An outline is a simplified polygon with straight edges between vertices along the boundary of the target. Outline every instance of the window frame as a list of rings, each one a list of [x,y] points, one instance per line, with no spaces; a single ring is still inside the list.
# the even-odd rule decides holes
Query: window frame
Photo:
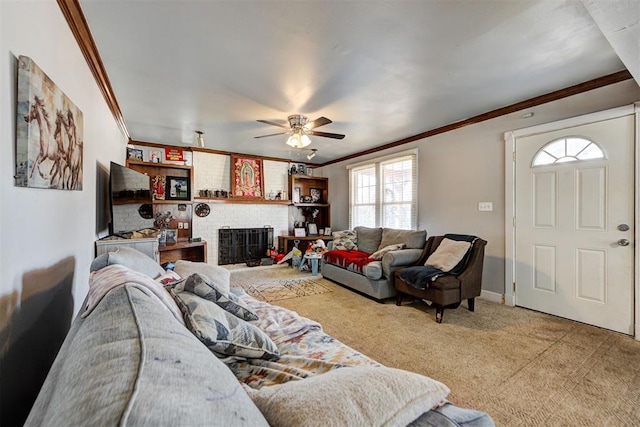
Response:
[[[375,185],[374,196],[374,227],[388,227],[387,222],[385,222],[384,211],[385,206],[389,206],[395,204],[409,204],[411,209],[410,220],[410,230],[416,230],[418,221],[418,203],[417,199],[418,189],[418,149],[413,149],[349,165],[347,167],[349,174],[349,228],[351,229],[362,224],[356,224],[354,210],[359,206],[371,205],[371,203],[357,203],[358,189],[356,179],[356,175],[358,172],[374,168]],[[386,186],[383,168],[387,165],[406,161],[411,160],[410,174],[411,172],[411,201],[391,202],[385,202],[384,194]],[[399,228],[394,226],[388,228]]]

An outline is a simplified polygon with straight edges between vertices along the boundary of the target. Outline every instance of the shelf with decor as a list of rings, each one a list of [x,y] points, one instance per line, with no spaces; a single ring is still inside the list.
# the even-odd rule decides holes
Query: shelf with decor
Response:
[[[218,203],[241,204],[265,204],[286,205],[290,205],[291,201],[287,199],[285,200],[252,199],[232,198],[214,198],[198,197],[194,197],[194,200],[198,202],[209,203]]]
[[[192,235],[191,231],[192,227],[193,205],[192,191],[193,185],[193,170],[192,166],[165,163],[149,162],[133,159],[127,159],[126,164],[127,168],[146,175],[150,178],[151,194],[153,209],[154,228],[176,229],[178,239],[189,239]],[[168,218],[161,224],[157,223],[162,216]]]
[[[290,174],[288,177],[289,190],[293,207],[298,208],[304,217],[307,224],[311,223],[315,223],[317,229],[320,230],[331,226],[328,184],[328,178],[324,177],[311,176],[300,174]],[[294,230],[289,230],[290,234],[294,235]]]

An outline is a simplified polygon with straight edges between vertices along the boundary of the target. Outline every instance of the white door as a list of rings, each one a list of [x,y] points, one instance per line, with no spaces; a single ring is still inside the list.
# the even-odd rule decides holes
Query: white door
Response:
[[[634,116],[625,116],[617,118],[556,131],[519,138],[516,142],[515,201],[516,210],[515,235],[516,261],[515,265],[516,305],[594,325],[627,334],[633,334],[634,291]]]

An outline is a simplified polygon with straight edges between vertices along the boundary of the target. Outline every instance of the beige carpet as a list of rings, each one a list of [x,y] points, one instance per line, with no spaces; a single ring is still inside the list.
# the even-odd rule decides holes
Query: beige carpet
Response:
[[[434,319],[435,310],[420,302],[405,302],[400,308],[391,300],[381,304],[326,280],[321,284],[334,291],[280,301],[276,303],[320,322],[327,333],[385,365],[417,372],[446,383],[452,391],[449,399],[458,405],[487,411],[500,426],[640,426],[640,343],[627,336],[532,311],[476,300],[476,312],[469,312],[464,305],[455,310],[445,310],[443,324],[437,324]],[[254,273],[256,277],[288,278],[311,277],[308,273],[299,273],[289,268],[264,269]]]

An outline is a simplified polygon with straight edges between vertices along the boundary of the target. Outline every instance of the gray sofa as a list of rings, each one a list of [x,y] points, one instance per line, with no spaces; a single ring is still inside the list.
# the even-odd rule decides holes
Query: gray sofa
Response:
[[[393,283],[393,274],[396,269],[414,264],[421,256],[427,237],[427,231],[402,230],[385,228],[354,227],[357,237],[356,243],[359,251],[371,254],[390,245],[404,243],[406,248],[388,252],[378,261],[370,262],[360,270],[348,265],[343,265],[324,255],[321,266],[323,277],[360,292],[378,300],[382,300],[396,295]],[[328,249],[333,250],[333,244],[329,241]]]
[[[97,301],[92,301],[92,291],[82,307],[94,305],[89,315],[76,317],[26,421],[25,426],[117,425],[124,426],[257,426],[278,425],[326,425],[327,409],[321,409],[315,404],[302,408],[290,405],[292,398],[281,399],[270,394],[273,386],[256,391],[243,386],[229,368],[211,351],[169,310],[157,301],[155,296],[130,282],[116,288],[102,282],[109,290]],[[385,423],[380,418],[366,425],[458,426],[473,427],[494,426],[493,422],[487,414],[446,403],[436,409],[424,408],[410,418],[414,422],[398,422],[395,416]],[[129,251],[120,251],[93,262],[92,269],[124,262],[126,269],[156,277],[161,268],[138,256],[133,262]],[[180,276],[197,272],[218,282],[228,280],[229,274],[225,269],[196,263],[181,266]],[[281,401],[284,406],[282,410],[299,417],[303,408],[313,414],[297,423],[275,421],[270,410]],[[327,376],[326,387],[339,379],[335,372],[313,377],[316,385],[302,388],[312,394],[322,377]],[[337,388],[332,393],[354,393],[369,397],[371,389],[362,395],[356,383],[355,388]],[[361,425],[359,421],[351,419],[334,425]],[[406,414],[406,406],[399,406],[398,415]],[[348,368],[345,373],[357,373],[356,368]],[[356,411],[360,410],[360,404],[352,404]],[[399,379],[398,387],[406,383]]]

